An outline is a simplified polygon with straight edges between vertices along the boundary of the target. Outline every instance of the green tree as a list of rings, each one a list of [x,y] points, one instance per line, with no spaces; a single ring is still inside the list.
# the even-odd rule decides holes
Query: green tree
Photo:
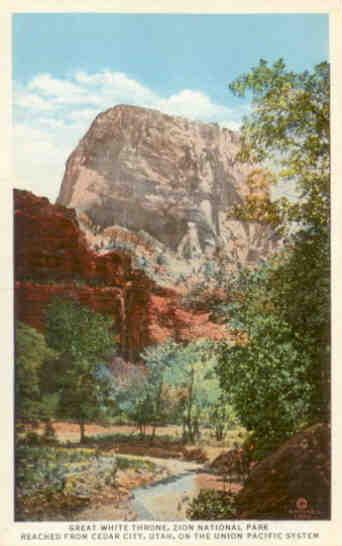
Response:
[[[174,367],[176,355],[179,348],[175,342],[168,340],[165,343],[149,347],[140,355],[146,364],[147,372],[145,387],[145,404],[150,413],[150,422],[153,426],[152,431],[152,438],[154,438],[157,426],[164,424],[168,414],[168,409],[165,403],[165,386],[170,376],[170,372]]]
[[[218,366],[222,387],[229,392],[234,406],[242,423],[248,430],[253,431],[257,447],[262,446],[266,453],[287,438],[302,426],[307,425],[312,386],[308,380],[309,357],[303,353],[301,344],[287,323],[270,314],[266,315],[255,315],[253,320],[244,325],[248,334],[248,342],[241,344],[223,344]]]
[[[217,399],[208,409],[208,420],[210,427],[214,430],[216,441],[222,441],[224,438],[227,431],[237,425],[239,422],[236,411],[232,403],[232,395],[227,396],[227,391],[220,389]]]
[[[200,434],[200,427],[203,421],[208,421],[210,411],[218,402],[222,393],[218,377],[216,373],[216,349],[215,344],[208,340],[202,339],[183,346],[180,345],[174,359],[173,366],[167,370],[167,374],[165,378],[166,382],[173,387],[178,389],[182,394],[179,398],[179,402],[178,413],[181,417],[183,428],[183,438],[191,442],[195,441]]]
[[[112,320],[70,300],[57,299],[49,305],[47,312],[47,343],[60,355],[54,364],[54,368],[50,366],[45,375],[51,378],[50,390],[57,390],[59,394],[59,405],[58,410],[60,416],[77,420],[80,426],[81,441],[85,440],[85,422],[106,415],[106,406],[113,399],[113,386],[106,365],[114,354],[115,342],[112,327]]]
[[[167,379],[167,370],[174,366],[176,356],[179,346],[170,340],[163,343],[152,346],[145,349],[141,356],[144,363],[144,368],[139,369],[137,373],[126,377],[119,386],[117,394],[117,402],[120,408],[129,418],[133,419],[140,429],[141,434],[145,434],[147,424],[152,426],[152,438],[154,438],[157,427],[162,425],[168,420],[172,419],[174,412],[170,412],[170,403],[169,382]]]
[[[241,96],[252,92],[253,113],[245,119],[242,127],[240,160],[260,162],[262,166],[258,173],[252,173],[249,181],[251,190],[244,203],[229,212],[239,218],[271,223],[284,237],[283,247],[265,264],[253,271],[241,271],[237,278],[227,281],[229,296],[216,312],[241,334],[239,343],[235,347],[225,346],[220,361],[219,372],[225,388],[233,389],[236,406],[245,425],[257,431],[260,440],[264,437],[269,446],[278,443],[303,423],[327,418],[329,414],[329,276],[329,168],[329,66],[323,62],[310,72],[296,73],[288,70],[282,59],[270,66],[262,59],[259,65],[233,82],[230,87],[234,93]],[[286,190],[286,184],[295,185],[297,196],[293,201],[283,196],[272,201],[266,184],[280,182]]]
[[[279,315],[301,338],[303,352],[311,358],[310,376],[314,386],[312,393],[311,414],[317,418],[327,418],[329,414],[330,380],[330,246],[329,231],[330,205],[330,125],[329,121],[330,99],[329,66],[325,61],[318,65],[310,72],[296,73],[288,70],[281,58],[271,67],[262,59],[258,66],[232,83],[231,88],[238,96],[252,91],[254,108],[251,116],[245,120],[242,130],[241,157],[245,159],[268,160],[273,170],[273,180],[277,183],[295,183],[298,198],[292,202],[284,196],[271,204],[281,222],[282,232],[286,234],[285,247],[273,264],[265,286]]]
[[[143,376],[131,378],[122,388],[118,398],[120,408],[129,416],[134,419],[143,434],[147,424],[152,426],[152,439],[155,435],[157,427],[172,422],[183,424],[183,438],[193,442],[199,434],[202,421],[208,422],[211,409],[217,406],[222,395],[222,390],[215,369],[217,363],[213,344],[205,339],[185,345],[169,340],[163,343],[148,347],[141,355],[145,365],[145,371]]]
[[[151,424],[154,417],[153,410],[153,405],[150,394],[147,390],[148,383],[146,375],[146,371],[141,371],[138,374],[127,376],[118,386],[116,394],[116,401],[120,412],[133,421],[138,427],[141,435],[145,437],[146,431],[146,427]]]
[[[16,418],[19,420],[25,420],[34,421],[41,418],[45,405],[42,396],[40,374],[45,362],[55,357],[55,352],[49,348],[43,334],[24,323],[19,322],[16,324],[15,337],[15,388],[16,402],[15,406]]]
[[[242,126],[240,159],[244,161],[255,161],[268,166],[271,175],[270,180],[277,184],[281,181],[295,183],[298,197],[294,203],[285,198],[280,198],[273,203],[272,208],[283,222],[296,221],[304,228],[323,229],[322,237],[326,232],[330,208],[330,126],[329,122],[330,100],[329,65],[325,62],[315,66],[312,72],[306,71],[299,73],[288,70],[283,60],[279,59],[271,66],[264,60],[260,60],[259,65],[240,77],[230,84],[230,88],[237,96],[244,96],[248,93],[252,93],[252,113],[246,117]],[[251,211],[252,217],[260,211],[257,201]]]
[[[303,354],[310,358],[310,365],[307,370],[307,380],[312,387],[309,411],[312,421],[329,419],[330,409],[330,266],[329,243],[323,239],[318,231],[311,230],[297,234],[292,247],[285,249],[270,265],[259,286],[259,293],[263,290],[263,300],[274,307],[277,316],[286,322],[296,334],[300,342]]]
[[[207,346],[197,342],[188,345],[182,356],[186,365],[184,369],[185,380],[184,384],[188,389],[188,394],[185,405],[185,411],[184,415],[187,432],[187,436],[190,441],[194,441],[200,434],[200,425],[203,414],[206,414],[210,406],[215,404],[219,396],[219,384],[213,368],[215,362],[211,359],[210,350]]]

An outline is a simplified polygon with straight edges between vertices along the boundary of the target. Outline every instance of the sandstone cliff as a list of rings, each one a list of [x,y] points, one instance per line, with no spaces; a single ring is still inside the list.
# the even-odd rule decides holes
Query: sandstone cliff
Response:
[[[84,235],[79,228],[75,211],[58,205],[53,205],[45,198],[37,197],[30,192],[15,190],[14,195],[15,220],[15,313],[16,319],[23,321],[40,330],[44,330],[46,306],[56,297],[71,298],[99,312],[110,315],[113,319],[120,343],[121,353],[128,360],[135,361],[142,349],[149,345],[163,341],[171,336],[179,342],[204,337],[218,340],[227,335],[225,328],[210,321],[208,313],[191,311],[182,307],[179,297],[174,291],[160,287],[142,271],[133,267],[130,254],[120,251],[110,251],[99,255],[90,249]]]
[[[212,259],[217,249],[223,250],[228,262],[234,267],[238,264],[253,264],[275,248],[277,241],[269,226],[227,219],[226,211],[230,206],[240,203],[247,190],[246,178],[253,170],[253,166],[239,163],[235,157],[239,147],[239,138],[236,132],[221,128],[217,125],[192,122],[180,117],[172,117],[154,110],[130,106],[117,106],[98,115],[85,135],[67,161],[65,173],[57,203],[77,209],[86,232],[97,235],[93,242],[105,244],[128,231],[140,237],[143,242],[148,238],[154,249],[167,255],[169,260],[178,259],[178,266]]]

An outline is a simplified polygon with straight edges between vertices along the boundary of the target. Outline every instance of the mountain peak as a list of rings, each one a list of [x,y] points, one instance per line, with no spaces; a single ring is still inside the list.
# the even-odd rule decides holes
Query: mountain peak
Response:
[[[239,163],[236,158],[239,147],[239,136],[232,131],[222,129],[216,124],[207,124],[167,115],[156,110],[121,104],[98,115],[88,131],[68,160],[57,203],[76,208],[82,216],[88,229],[101,245],[116,244],[108,238],[108,233],[119,233],[117,228],[152,239],[157,252],[167,254],[168,258],[183,261],[183,265],[211,260],[218,250],[224,248],[232,264],[245,264],[253,262],[268,252],[274,243],[271,231],[267,226],[260,226],[227,219],[226,211],[231,206],[240,203],[248,190],[246,181],[254,166]]]

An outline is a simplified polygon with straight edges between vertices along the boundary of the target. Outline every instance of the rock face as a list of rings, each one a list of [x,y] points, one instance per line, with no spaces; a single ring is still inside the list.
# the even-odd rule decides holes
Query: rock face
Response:
[[[46,308],[54,297],[71,298],[101,313],[111,315],[120,340],[121,352],[124,358],[134,362],[145,347],[165,340],[172,335],[178,342],[204,337],[220,340],[228,334],[223,327],[210,321],[208,313],[184,309],[180,301],[180,296],[172,290],[160,287],[142,271],[133,267],[130,254],[120,251],[114,251],[98,254],[90,249],[82,232],[79,227],[75,211],[62,206],[49,204],[48,199],[37,197],[30,192],[15,190],[14,195],[15,218],[15,318],[44,331]]]
[[[225,212],[229,206],[240,203],[246,189],[246,177],[253,170],[252,166],[239,164],[235,158],[239,145],[238,134],[226,129],[221,129],[218,125],[192,122],[180,117],[172,117],[153,110],[130,106],[117,106],[98,115],[88,131],[68,160],[57,203],[77,210],[86,223],[99,232],[118,225],[135,233],[146,234],[164,246],[164,250],[184,260],[210,259],[217,248],[223,248],[233,265],[253,263],[273,249],[277,243],[269,227],[255,223],[227,220]]]
[[[252,471],[246,484],[237,497],[238,514],[241,519],[329,519],[330,515],[330,427],[326,424],[318,424],[296,434],[273,453],[256,465]]]

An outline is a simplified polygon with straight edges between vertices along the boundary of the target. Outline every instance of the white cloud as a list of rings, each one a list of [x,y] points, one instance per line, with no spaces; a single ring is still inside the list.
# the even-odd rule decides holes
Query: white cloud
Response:
[[[28,109],[34,111],[49,111],[53,110],[53,105],[47,100],[36,94],[19,90],[16,90],[14,98],[14,101],[17,107],[24,109]]]
[[[87,99],[86,90],[79,86],[67,80],[63,80],[54,78],[49,74],[39,74],[31,80],[28,85],[29,90],[50,98],[53,103],[59,103],[74,104],[76,100],[82,100]]]
[[[99,73],[89,74],[82,72],[75,73],[75,80],[85,86],[90,93],[89,98],[90,102],[99,103],[104,101],[118,102],[123,101],[136,104],[139,103],[146,106],[155,102],[158,100],[158,96],[148,88],[137,81],[128,77],[124,73],[104,71]]]
[[[15,124],[13,128],[13,158],[15,166],[15,187],[32,191],[36,194],[42,196],[47,196],[50,200],[55,201],[63,175],[65,158],[68,153],[67,149],[54,141],[50,136],[48,131],[43,131],[21,124]]]
[[[63,129],[67,128],[67,125],[63,119],[59,119],[56,117],[40,117],[39,119],[39,123],[41,127],[44,127],[52,129]]]
[[[167,113],[205,122],[216,122],[223,126],[233,129],[238,129],[242,111],[233,111],[226,106],[214,103],[211,98],[199,90],[185,89],[166,97],[162,97],[145,85],[123,73],[105,70],[94,73],[79,71],[67,78],[57,78],[48,73],[38,74],[25,85],[15,85],[14,104],[15,127],[14,132],[14,160],[15,172],[18,185],[47,196],[53,200],[57,197],[63,174],[66,159],[98,113],[117,104],[129,104],[153,108]]]
[[[232,112],[226,107],[213,103],[209,97],[202,92],[186,89],[166,99],[161,99],[158,101],[156,106],[161,110],[172,115],[178,115],[204,121],[214,121],[230,114]]]
[[[229,120],[226,120],[219,122],[220,127],[225,128],[227,128],[234,131],[238,131],[239,130],[241,126],[241,122],[239,121]]]

